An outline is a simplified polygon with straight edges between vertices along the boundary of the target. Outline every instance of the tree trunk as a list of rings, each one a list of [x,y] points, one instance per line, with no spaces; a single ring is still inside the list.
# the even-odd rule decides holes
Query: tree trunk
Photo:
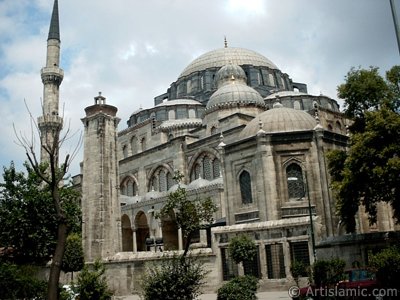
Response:
[[[58,300],[58,291],[59,279],[61,270],[61,266],[67,238],[67,225],[64,220],[58,224],[57,244],[54,255],[52,261],[50,271],[48,286],[48,290],[47,299],[50,300]]]
[[[189,249],[192,237],[193,236],[192,231],[190,231],[187,236],[185,246],[184,252],[182,256],[182,258],[186,257],[187,254]]]

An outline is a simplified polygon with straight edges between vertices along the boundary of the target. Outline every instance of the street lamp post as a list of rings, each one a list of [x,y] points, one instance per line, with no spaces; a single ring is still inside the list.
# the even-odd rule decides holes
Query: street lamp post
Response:
[[[315,243],[314,230],[312,214],[312,209],[310,197],[309,192],[308,183],[307,172],[304,172],[305,185],[303,185],[303,187],[304,197],[306,193],[307,194],[308,202],[308,207],[310,223],[310,232],[312,247],[312,249],[314,261],[316,261],[316,250]],[[300,179],[297,177],[288,177],[288,181],[296,181]]]

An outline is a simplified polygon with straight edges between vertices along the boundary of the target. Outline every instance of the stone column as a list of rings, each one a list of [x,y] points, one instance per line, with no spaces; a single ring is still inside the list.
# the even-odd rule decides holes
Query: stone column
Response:
[[[178,228],[178,250],[183,250],[183,238],[182,229],[180,228]]]
[[[137,244],[136,233],[136,229],[134,228],[132,228],[133,245],[133,252],[136,253],[137,253]]]
[[[283,248],[284,260],[285,270],[286,278],[291,278],[291,274],[290,269],[291,264],[290,245],[286,238],[283,238],[283,242],[282,244]]]

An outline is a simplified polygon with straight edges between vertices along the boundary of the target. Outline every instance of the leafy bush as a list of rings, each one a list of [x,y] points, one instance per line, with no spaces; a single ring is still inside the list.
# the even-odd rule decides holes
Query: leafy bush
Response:
[[[330,260],[317,260],[312,267],[312,273],[314,282],[317,287],[326,286],[333,286],[339,281],[343,279],[343,274],[345,266],[345,261],[341,259],[337,258],[333,258]]]
[[[154,300],[158,299],[169,300],[194,300],[200,293],[200,288],[207,273],[203,268],[203,264],[194,258],[190,257],[183,257],[173,256],[162,260],[161,262],[153,263],[147,266],[146,271],[141,281],[141,285],[143,290],[143,298],[146,300]]]
[[[228,248],[230,254],[233,260],[237,263],[243,262],[243,261],[247,260],[251,261],[256,256],[257,252],[257,247],[253,240],[252,240],[246,235],[241,234],[233,238],[230,242]]]
[[[256,293],[258,286],[258,279],[253,276],[246,275],[244,276],[237,277],[224,284],[221,288],[218,289],[217,296],[217,300],[253,300],[257,299]]]
[[[369,266],[376,272],[377,278],[382,285],[389,288],[400,288],[400,284],[399,280],[400,276],[400,249],[396,247],[389,247],[374,255],[370,259]]]
[[[79,294],[80,300],[102,300],[111,299],[112,293],[109,289],[106,280],[104,276],[105,270],[104,266],[102,265],[100,261],[96,261],[93,266],[93,270],[89,270],[89,268],[86,264],[83,269],[79,274],[77,280],[77,286],[75,291]]]
[[[78,233],[73,233],[67,236],[66,245],[62,262],[62,267],[61,265],[62,270],[66,273],[71,272],[71,278],[73,281],[73,272],[80,271],[84,266],[84,257],[81,238]]]
[[[24,299],[22,298],[30,299],[45,299],[47,288],[47,282],[40,280],[35,277],[36,271],[35,267],[27,266],[18,266],[14,264],[0,262],[0,299]]]
[[[308,266],[306,266],[304,262],[295,260],[297,261],[295,261],[293,262],[290,268],[291,273],[295,281],[297,286],[299,285],[299,278],[302,277],[307,276]]]

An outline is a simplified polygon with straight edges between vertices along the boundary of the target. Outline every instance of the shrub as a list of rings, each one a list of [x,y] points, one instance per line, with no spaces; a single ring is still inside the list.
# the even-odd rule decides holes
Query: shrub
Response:
[[[400,289],[399,277],[400,279],[400,252],[399,248],[395,247],[389,247],[374,255],[370,259],[369,266],[376,272],[377,278],[382,285],[386,287]]]
[[[230,254],[232,258],[236,263],[240,263],[246,260],[252,261],[255,256],[256,256],[257,252],[257,247],[253,240],[252,240],[246,235],[241,234],[233,238],[230,242],[228,248]]]
[[[330,286],[334,285],[338,282],[343,279],[343,274],[345,266],[345,261],[341,259],[337,258],[333,258],[329,260],[317,260],[314,264],[312,268],[313,281],[317,287],[326,286]]]
[[[36,273],[36,269],[31,266],[18,266],[14,264],[0,262],[0,299],[24,299],[22,298],[31,299],[45,299],[47,288],[47,282],[40,280],[35,277]]]
[[[80,300],[102,300],[111,299],[112,293],[109,289],[106,280],[104,276],[105,270],[104,266],[102,265],[100,261],[95,261],[93,266],[93,270],[89,270],[89,268],[86,264],[83,269],[79,274],[77,280],[77,286],[75,289],[78,294]]]
[[[246,275],[244,276],[237,277],[224,284],[221,288],[218,289],[217,296],[217,300],[253,300],[257,299],[256,293],[258,286],[258,279],[253,276]]]
[[[144,276],[142,277],[141,284],[143,291],[143,298],[146,300],[154,300],[158,299],[169,300],[194,300],[200,293],[200,288],[207,273],[204,269],[202,263],[191,257],[183,257],[173,256],[162,260],[161,262],[152,263],[147,266]]]
[[[304,262],[300,261],[294,261],[291,266],[290,269],[292,275],[295,281],[297,286],[299,286],[299,278],[302,277],[309,275],[307,274],[308,266],[306,266]]]

